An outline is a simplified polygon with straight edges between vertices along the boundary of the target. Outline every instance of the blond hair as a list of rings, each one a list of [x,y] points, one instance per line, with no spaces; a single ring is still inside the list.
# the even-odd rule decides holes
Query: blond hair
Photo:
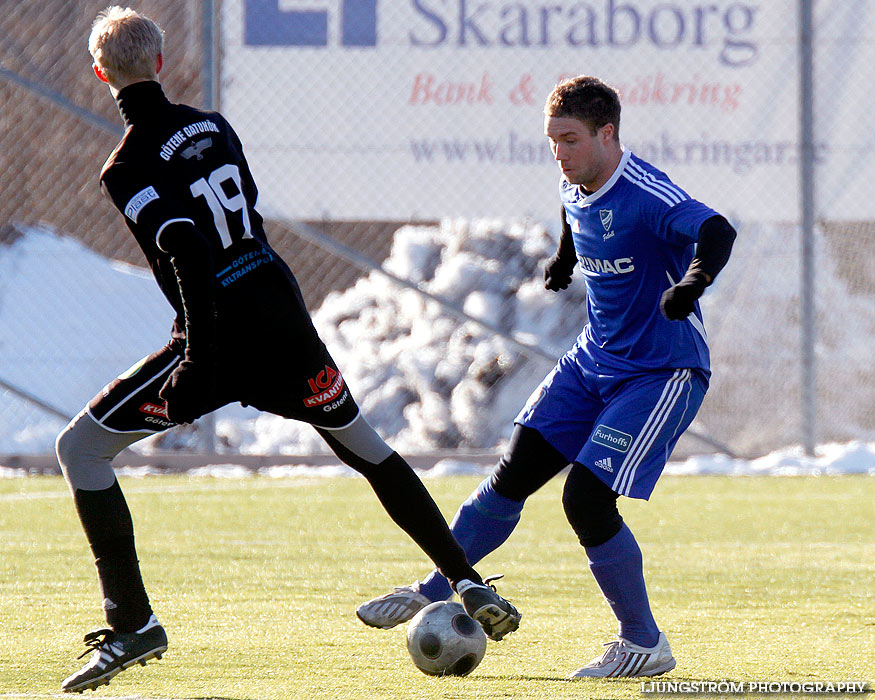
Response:
[[[90,53],[95,63],[101,70],[111,85],[120,85],[137,81],[154,79],[156,75],[156,62],[158,55],[162,53],[164,33],[155,22],[131,9],[118,6],[111,6],[100,12],[93,23],[88,44]]]

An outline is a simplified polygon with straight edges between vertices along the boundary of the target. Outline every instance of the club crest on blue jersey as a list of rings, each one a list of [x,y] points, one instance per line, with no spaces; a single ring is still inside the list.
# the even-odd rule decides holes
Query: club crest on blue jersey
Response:
[[[613,221],[613,210],[599,210],[599,214],[600,220],[605,231],[603,235],[603,240],[606,241],[614,236],[615,232],[611,228]]]

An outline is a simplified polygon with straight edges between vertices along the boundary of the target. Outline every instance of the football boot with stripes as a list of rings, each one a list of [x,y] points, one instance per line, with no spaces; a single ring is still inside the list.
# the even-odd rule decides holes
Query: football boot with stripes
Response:
[[[639,646],[621,638],[605,645],[607,648],[601,657],[595,659],[572,674],[569,679],[596,678],[643,677],[656,676],[668,672],[677,665],[664,632],[660,634],[657,644],[650,648]]]
[[[397,587],[391,592],[362,604],[356,608],[356,615],[365,624],[369,626],[384,629],[390,629],[413,618],[422,608],[434,602],[419,592],[420,581],[416,581],[409,586]]]
[[[490,582],[502,576],[495,576],[484,579],[484,583],[478,584],[466,579],[458,583],[456,587],[457,592],[468,615],[478,621],[488,637],[495,641],[499,641],[508,634],[518,629],[521,619],[521,615],[513,605],[498,594]]]
[[[82,692],[88,689],[93,690],[102,685],[109,683],[112,678],[122,671],[137,663],[145,666],[148,659],[160,659],[167,648],[167,637],[164,629],[153,614],[146,625],[138,631],[130,633],[119,633],[109,629],[96,630],[85,635],[84,641],[88,649],[77,658],[82,658],[91,652],[91,657],[84,667],[63,681],[61,689],[65,692]]]

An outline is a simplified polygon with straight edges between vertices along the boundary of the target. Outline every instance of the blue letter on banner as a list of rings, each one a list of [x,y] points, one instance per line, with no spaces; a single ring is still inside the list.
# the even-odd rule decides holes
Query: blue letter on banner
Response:
[[[279,9],[279,0],[245,0],[244,41],[246,45],[265,46],[328,46],[328,11],[283,11]],[[341,12],[341,43],[345,46],[376,46],[376,0],[343,0]]]

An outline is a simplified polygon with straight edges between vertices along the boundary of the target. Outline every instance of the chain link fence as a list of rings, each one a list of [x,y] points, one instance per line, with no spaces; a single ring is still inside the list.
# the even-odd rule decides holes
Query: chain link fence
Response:
[[[559,295],[542,290],[542,262],[554,250],[558,219],[558,174],[542,132],[542,102],[557,79],[582,73],[595,74],[619,88],[623,105],[621,139],[627,148],[665,170],[680,187],[728,216],[740,231],[731,262],[702,302],[715,370],[708,398],[676,456],[719,450],[749,457],[798,443],[875,439],[875,204],[872,198],[875,96],[867,85],[875,60],[875,7],[866,0],[813,2],[814,132],[813,324],[804,324],[800,103],[800,2],[600,0],[541,3],[387,0],[144,0],[135,6],[166,29],[164,88],[173,101],[220,108],[239,132],[261,191],[260,206],[272,244],[294,269],[319,330],[372,424],[400,451],[494,450],[508,437],[514,416],[559,354],[572,343],[586,318],[581,280]],[[97,189],[97,173],[123,131],[113,100],[89,70],[87,39],[92,20],[106,2],[0,2],[0,324],[0,454],[49,453],[55,433],[102,385],[166,340],[172,313],[143,269],[144,259],[120,217]],[[292,454],[325,450],[309,428],[230,406],[198,430],[177,429],[144,448]],[[813,342],[814,367],[802,361]]]

